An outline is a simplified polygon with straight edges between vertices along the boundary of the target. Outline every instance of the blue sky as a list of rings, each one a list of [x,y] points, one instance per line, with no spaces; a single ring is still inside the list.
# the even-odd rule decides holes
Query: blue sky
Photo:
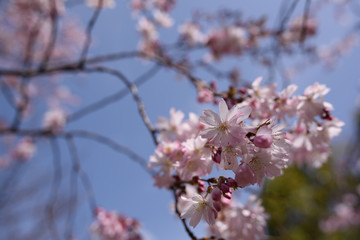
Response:
[[[76,140],[83,168],[91,178],[98,204],[109,210],[114,210],[140,220],[148,236],[148,240],[161,239],[183,240],[188,238],[180,222],[169,210],[172,199],[171,193],[154,187],[151,177],[140,167],[125,156],[97,143],[86,140]],[[67,129],[88,129],[106,136],[133,150],[146,159],[154,152],[154,144],[138,113],[136,104],[130,95],[121,100],[85,117],[69,124]],[[346,123],[343,133],[336,141],[344,141],[351,135],[354,109],[359,86],[358,82],[360,70],[358,66],[359,47],[355,47],[341,60],[333,71],[320,66],[311,67],[299,75],[293,82],[299,85],[298,94],[302,93],[305,87],[316,81],[326,84],[332,90],[325,98],[335,106],[334,115]],[[187,116],[190,111],[201,115],[201,110],[211,105],[199,105],[196,101],[196,91],[186,79],[177,79],[177,75],[170,70],[161,70],[153,79],[140,87],[139,94],[143,100],[151,121],[155,123],[158,116],[168,116],[171,107],[182,110]],[[136,21],[132,18],[128,1],[117,1],[117,8],[102,12],[94,30],[94,42],[90,55],[132,50],[136,49],[139,38],[136,28]],[[230,1],[180,1],[172,14],[175,20],[175,26],[168,32],[160,32],[160,37],[163,42],[171,42],[179,24],[190,17],[194,10],[214,11],[227,6],[242,10],[245,16],[259,17],[265,14],[269,15],[270,26],[274,26],[281,1],[273,0],[264,1],[256,0]],[[102,97],[116,92],[124,87],[122,83],[110,76],[101,74],[66,76],[62,81],[81,97],[81,104],[87,105]],[[325,43],[333,43],[345,32],[345,28],[330,20],[334,13],[333,9],[327,9],[320,14],[319,20],[321,29],[320,37],[314,40]],[[150,62],[135,60],[108,63],[108,65],[121,71],[132,80],[153,66]],[[39,172],[52,167],[48,162],[50,153],[45,142],[39,147],[39,152],[24,176],[32,177]],[[90,218],[85,196],[80,205],[75,227],[80,239],[86,233]],[[245,79],[253,79],[265,73],[247,61],[239,61]],[[69,10],[69,14],[77,16],[84,25],[91,14],[92,10],[80,5]],[[64,146],[63,163],[70,159]],[[65,174],[62,188],[66,189],[67,180],[69,176]],[[304,5],[300,5],[296,12],[301,13]],[[203,231],[200,226],[196,231],[200,236]]]

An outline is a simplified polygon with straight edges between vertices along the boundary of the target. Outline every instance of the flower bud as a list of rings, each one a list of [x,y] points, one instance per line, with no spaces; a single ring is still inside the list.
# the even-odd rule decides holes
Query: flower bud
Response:
[[[220,186],[220,190],[224,193],[230,192],[229,191],[230,189],[228,185],[224,183],[221,183]]]
[[[215,201],[219,201],[221,200],[221,196],[222,194],[220,189],[216,187],[213,189],[211,196],[212,194],[212,199]]]
[[[214,203],[213,201],[213,205],[216,211],[219,211],[217,212],[221,211],[221,203],[219,201],[215,201]]]
[[[272,135],[257,135],[253,140],[254,145],[261,148],[269,148],[273,142],[273,138]]]
[[[211,183],[216,183],[217,184],[218,183],[218,179],[216,178],[210,178],[208,181]]]
[[[252,170],[249,168],[247,164],[241,164],[236,171],[235,179],[239,187],[245,187],[252,184],[256,183],[256,177]]]
[[[231,195],[232,196],[230,192],[228,192],[224,194],[224,197],[228,199],[231,199]]]
[[[205,191],[205,187],[203,186],[198,186],[197,190],[199,194],[200,193],[203,193]]]
[[[232,178],[228,178],[227,181],[227,185],[232,188],[237,187],[237,185],[236,181]]]
[[[213,161],[217,163],[220,163],[221,159],[221,155],[222,149],[220,146],[220,149],[219,147],[215,153],[213,153],[212,158]]]

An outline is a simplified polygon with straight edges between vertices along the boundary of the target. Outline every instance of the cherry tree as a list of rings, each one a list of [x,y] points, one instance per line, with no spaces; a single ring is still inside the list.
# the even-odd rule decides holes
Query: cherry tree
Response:
[[[193,4],[205,7],[195,11],[184,2],[172,0],[133,0],[129,1],[101,0],[0,0],[0,75],[2,112],[0,119],[1,150],[0,155],[0,206],[2,231],[0,237],[6,239],[82,239],[127,240],[152,239],[151,230],[141,218],[149,218],[157,223],[160,216],[150,216],[158,201],[167,201],[171,206],[168,214],[177,218],[174,222],[161,223],[160,231],[166,232],[169,224],[179,224],[183,235],[178,239],[247,239],[251,240],[293,237],[291,230],[278,228],[274,209],[287,209],[281,189],[274,187],[283,178],[295,179],[300,172],[310,179],[305,187],[325,185],[326,178],[313,179],[325,169],[337,179],[331,193],[321,199],[325,210],[314,219],[316,228],[325,238],[336,232],[359,228],[360,222],[360,191],[357,134],[342,158],[329,145],[342,131],[345,124],[336,114],[335,104],[328,101],[330,89],[321,79],[309,82],[302,79],[314,68],[334,70],[342,59],[357,46],[360,4],[353,0],[309,0],[273,1],[275,11],[248,14],[241,6],[247,3],[224,2],[224,8],[211,10],[209,0]],[[324,30],[332,23],[337,38],[325,41]],[[283,181],[282,189],[300,187],[293,180]],[[271,5],[258,0],[261,12]],[[108,200],[117,198],[120,202],[114,206]],[[357,238],[360,234],[356,229],[351,238]],[[171,198],[163,196],[163,192],[170,193]],[[271,200],[276,199],[276,208]],[[167,212],[169,207],[161,206]]]

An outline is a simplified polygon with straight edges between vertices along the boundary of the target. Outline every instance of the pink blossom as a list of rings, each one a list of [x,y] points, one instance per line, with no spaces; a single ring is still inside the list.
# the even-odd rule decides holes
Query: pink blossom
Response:
[[[308,17],[305,22],[303,17],[298,17],[293,19],[290,23],[289,27],[283,32],[280,38],[281,43],[286,46],[287,45],[294,42],[304,41],[306,37],[314,36],[316,34],[317,28],[317,24],[318,26],[316,19]],[[305,30],[306,35],[302,34]],[[304,39],[301,38],[303,37]]]
[[[277,118],[279,121],[282,120],[286,121],[285,116],[287,116],[290,118],[295,116],[298,103],[298,97],[291,97],[292,94],[296,91],[297,87],[296,85],[292,84],[291,84],[281,92],[280,91],[279,97],[276,102],[274,106],[274,108],[276,112]]]
[[[244,101],[241,105],[247,105],[251,107],[252,111],[250,117],[251,119],[257,118],[261,120],[266,120],[272,117],[274,113],[273,107],[274,103],[273,100],[277,97],[276,92],[276,84],[271,84],[267,86],[260,86],[263,79],[262,77],[258,77],[252,82],[251,88],[247,89],[248,95],[249,93],[249,98]]]
[[[154,24],[148,18],[142,17],[139,20],[138,24],[137,29],[143,36],[147,41],[154,41],[158,39],[158,36],[156,28]]]
[[[205,88],[201,88],[198,92],[198,99],[197,97],[198,102],[202,103],[205,102],[213,102],[214,100],[214,96],[213,94],[209,89]]]
[[[239,163],[237,158],[243,155],[244,151],[241,147],[242,146],[238,146],[226,145],[228,146],[224,146],[222,150],[221,157],[220,167],[225,170],[231,170],[235,172],[238,167]]]
[[[132,10],[139,11],[146,9],[146,3],[142,0],[132,0],[131,3],[131,7],[134,9]]]
[[[242,162],[248,166],[240,165],[236,173],[235,179],[241,179],[240,183],[238,182],[239,186],[240,185],[244,184],[242,177],[237,175],[241,174],[245,172],[249,178],[250,176],[249,183],[252,184],[256,178],[256,182],[260,186],[265,176],[272,179],[273,178],[282,175],[282,169],[287,167],[287,163],[289,159],[289,156],[285,149],[265,149],[263,148],[258,151],[255,151],[251,154],[247,154],[243,157]]]
[[[104,240],[141,240],[142,238],[139,231],[139,224],[136,220],[120,215],[115,212],[109,212],[102,208],[98,208],[96,212],[96,220],[90,227],[91,231],[97,236]]]
[[[214,225],[210,226],[210,230],[216,237],[221,238],[228,240],[237,240],[241,239],[252,240],[256,240],[265,239],[265,233],[266,221],[269,217],[265,212],[264,208],[261,205],[261,201],[257,200],[255,196],[251,196],[248,201],[246,205],[239,204],[237,205],[228,205],[219,213],[219,217],[216,221]]]
[[[155,181],[155,186],[159,187],[160,188],[164,187],[168,187],[173,183],[172,172],[176,166],[178,164],[168,156],[164,154],[159,151],[155,151],[154,155],[150,156],[149,167],[157,167],[161,168],[159,170],[154,177]]]
[[[179,138],[182,134],[182,121],[184,117],[184,113],[181,111],[177,111],[173,108],[171,108],[170,111],[170,120],[164,117],[159,117],[158,119],[158,123],[156,124],[160,131],[159,138],[160,141],[167,140],[175,139]]]
[[[331,90],[324,85],[317,82],[316,82],[311,86],[307,87],[304,92],[304,96],[300,96],[299,99],[300,101],[298,106],[297,109],[299,111],[301,119],[307,121],[311,121],[314,117],[319,116],[320,116],[323,110],[323,109],[327,109],[332,110],[333,108],[331,104],[327,102],[324,102],[324,96]]]
[[[267,125],[263,125],[265,126],[260,127],[256,134],[256,135],[253,140],[254,145],[261,148],[268,148],[272,145],[273,141],[272,131]]]
[[[203,43],[204,39],[204,37],[199,28],[199,26],[193,23],[185,23],[179,27],[179,32],[189,45],[192,46],[198,43]]]
[[[175,5],[176,1],[174,0],[152,0],[154,6],[159,9],[165,12],[169,12]]]
[[[66,114],[63,110],[59,109],[53,109],[45,113],[43,120],[43,124],[44,128],[56,133],[60,132],[64,127],[66,123],[67,118]]]
[[[237,26],[229,26],[221,29],[213,30],[208,34],[207,41],[207,46],[209,46],[212,55],[215,59],[219,59],[222,55],[227,54],[237,54],[235,55],[241,54],[244,49],[248,46],[248,38],[245,29],[241,27]]]
[[[183,151],[185,152],[183,161],[180,164],[179,170],[181,179],[188,180],[195,176],[201,176],[208,175],[211,171],[213,163],[211,159],[211,150],[206,146],[207,140],[199,136],[196,138],[192,138],[183,143],[183,147],[184,147]]]
[[[204,111],[200,117],[200,122],[207,127],[200,133],[201,136],[209,139],[213,144],[223,146],[229,145],[236,138],[238,142],[242,140],[246,133],[242,125],[242,121],[246,119],[250,114],[251,108],[247,106],[234,105],[229,111],[226,102],[222,99],[219,104],[219,108],[220,116],[216,114],[216,113],[209,109],[204,110]]]
[[[32,138],[28,137],[24,137],[26,138],[21,139],[14,150],[13,150],[11,154],[13,158],[23,161],[27,161],[33,157],[36,151],[36,147],[34,143]]]
[[[235,179],[238,185],[239,186],[243,188],[244,187],[255,184],[257,180],[255,174],[249,166],[250,165],[244,164],[240,164],[236,171]]]
[[[172,27],[173,23],[173,19],[171,19],[169,15],[167,13],[157,10],[154,13],[154,17],[156,22],[161,26],[167,28],[168,28]]]
[[[188,201],[188,206],[185,208],[181,214],[181,218],[191,218],[189,223],[190,225],[191,226],[195,228],[203,217],[207,223],[211,225],[215,223],[215,220],[217,216],[217,212],[212,203],[211,198],[208,197],[206,198],[198,194],[196,194],[190,198],[188,198],[182,197],[184,201]]]
[[[360,209],[356,206],[359,202],[359,196],[352,194],[345,194],[341,202],[336,204],[334,208],[334,212],[331,216],[324,220],[320,221],[319,225],[322,231],[328,233],[332,233],[338,231],[345,230],[353,227],[358,228],[360,225]]]

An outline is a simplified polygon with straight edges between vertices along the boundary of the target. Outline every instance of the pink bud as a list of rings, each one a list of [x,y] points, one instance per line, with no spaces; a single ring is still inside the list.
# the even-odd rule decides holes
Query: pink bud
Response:
[[[213,205],[216,211],[219,211],[217,212],[221,211],[221,203],[219,201],[215,201],[214,203],[213,201]]]
[[[228,191],[230,190],[229,186],[223,183],[221,183],[220,186],[220,190],[224,193],[230,192]]]
[[[212,102],[214,99],[213,93],[209,90],[205,88],[204,88],[200,90],[199,89],[198,96],[198,102],[202,103],[205,102]]]
[[[228,178],[227,181],[227,185],[232,188],[237,187],[237,185],[236,181],[232,178]]]
[[[224,197],[228,199],[231,199],[231,195],[232,196],[230,192],[228,192],[224,194]]]
[[[212,192],[212,199],[215,201],[219,201],[221,200],[221,196],[222,194],[219,188],[215,187]]]
[[[257,135],[259,136],[255,136],[255,138],[253,140],[254,145],[261,148],[269,148],[271,145],[273,141],[273,139],[272,135]]]
[[[217,163],[220,163],[221,159],[221,154],[222,150],[221,146],[212,156],[212,160]]]
[[[198,185],[203,187],[204,185],[205,187],[205,183],[202,181],[198,181]]]
[[[239,187],[245,187],[249,185],[254,184],[257,182],[256,179],[256,177],[252,170],[249,168],[247,164],[241,164],[238,168],[236,172],[235,179]]]

